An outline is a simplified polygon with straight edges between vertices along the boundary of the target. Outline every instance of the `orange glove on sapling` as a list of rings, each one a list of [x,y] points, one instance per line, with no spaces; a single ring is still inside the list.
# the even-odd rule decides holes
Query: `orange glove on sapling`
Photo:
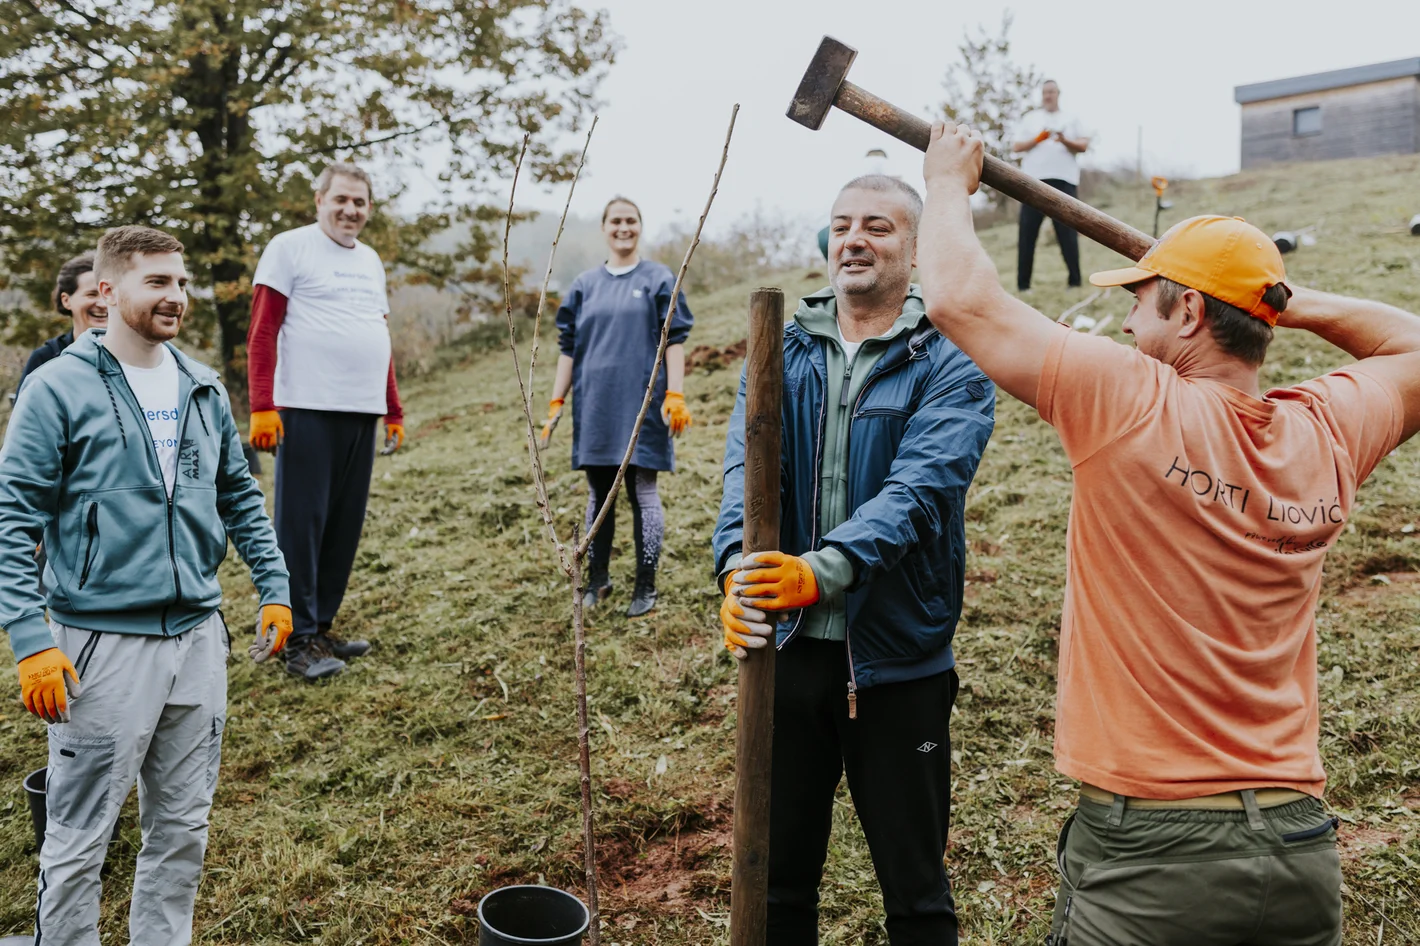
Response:
[[[693,424],[692,415],[685,403],[684,394],[680,392],[668,391],[665,395],[663,405],[662,416],[668,425],[672,436],[679,436],[689,427]]]
[[[68,698],[80,696],[80,684],[77,672],[68,657],[58,647],[52,647],[19,661],[18,667],[23,702],[27,711],[52,724],[70,721]],[[72,680],[71,690],[66,691],[65,674]]]
[[[791,610],[811,606],[819,601],[820,594],[816,578],[810,566],[803,559],[776,551],[767,551],[752,554],[743,558],[731,586],[731,593],[753,606],[768,611]]]
[[[774,625],[769,622],[765,613],[753,608],[746,608],[731,591],[727,591],[720,610],[720,617],[724,631],[724,641],[726,648],[736,658],[742,660],[748,656],[748,649],[758,649],[768,646],[775,633]],[[726,589],[732,589],[737,572],[731,572],[726,581]]]
[[[284,429],[279,412],[275,410],[252,412],[250,420],[250,434],[249,441],[252,447],[262,451],[274,452],[284,438]]]

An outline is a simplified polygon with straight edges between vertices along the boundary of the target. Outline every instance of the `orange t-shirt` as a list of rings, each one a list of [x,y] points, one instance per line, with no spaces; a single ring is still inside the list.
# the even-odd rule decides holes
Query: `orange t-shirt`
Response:
[[[1318,698],[1315,615],[1325,554],[1343,528],[1358,486],[1400,441],[1404,408],[1395,386],[1366,372],[1365,361],[1292,387],[1271,390],[1260,400],[1219,382],[1187,379],[1168,365],[1108,339],[1064,331],[1049,349],[1038,389],[1038,413],[1056,428],[1074,471],[1059,663],[1055,747],[1057,769],[1069,776],[1130,797],[1173,799],[1259,787],[1288,787],[1319,797],[1326,782],[1318,746]]]

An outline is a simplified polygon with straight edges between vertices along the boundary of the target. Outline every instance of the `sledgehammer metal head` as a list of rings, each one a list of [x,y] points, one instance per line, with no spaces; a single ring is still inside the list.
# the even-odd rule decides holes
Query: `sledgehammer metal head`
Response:
[[[931,124],[852,84],[846,77],[858,53],[854,48],[825,35],[811,61],[787,111],[788,118],[811,129],[819,131],[830,109],[836,107],[919,150],[927,151],[931,138]],[[981,182],[1075,229],[1086,236],[1136,262],[1155,242],[1147,235],[1023,173],[1020,169],[987,153],[982,169]]]
[[[787,112],[789,118],[813,130],[821,128],[857,55],[857,50],[829,36],[824,36],[804,75]]]

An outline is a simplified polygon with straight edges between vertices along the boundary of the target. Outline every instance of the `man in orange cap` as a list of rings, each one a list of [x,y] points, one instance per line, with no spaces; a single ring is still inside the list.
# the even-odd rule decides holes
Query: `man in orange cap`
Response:
[[[1393,307],[1288,287],[1280,254],[1261,231],[1237,218],[1197,217],[1178,224],[1134,267],[1093,276],[1095,285],[1125,285],[1138,299],[1124,324],[1136,347],[1070,332],[1001,290],[995,268],[974,235],[968,196],[978,187],[983,150],[978,133],[937,125],[924,163],[928,192],[918,257],[928,317],[1002,388],[1034,408],[1056,429],[1074,472],[1060,647],[1055,750],[1057,769],[1082,782],[1080,805],[1061,833],[1058,862],[1063,875],[1050,941],[1057,945],[1223,943],[1340,944],[1340,868],[1333,824],[1321,802],[1325,778],[1320,758],[1315,615],[1325,552],[1338,539],[1362,482],[1389,453],[1420,429],[1420,319]],[[1299,385],[1261,392],[1259,370],[1276,326],[1310,330],[1359,361]]]

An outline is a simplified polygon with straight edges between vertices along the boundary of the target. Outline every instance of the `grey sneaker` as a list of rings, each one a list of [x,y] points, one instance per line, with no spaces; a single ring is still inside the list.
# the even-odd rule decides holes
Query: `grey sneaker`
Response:
[[[282,652],[286,670],[290,674],[310,682],[334,676],[344,671],[347,665],[344,661],[332,655],[314,635],[303,635],[299,637],[292,636]]]

